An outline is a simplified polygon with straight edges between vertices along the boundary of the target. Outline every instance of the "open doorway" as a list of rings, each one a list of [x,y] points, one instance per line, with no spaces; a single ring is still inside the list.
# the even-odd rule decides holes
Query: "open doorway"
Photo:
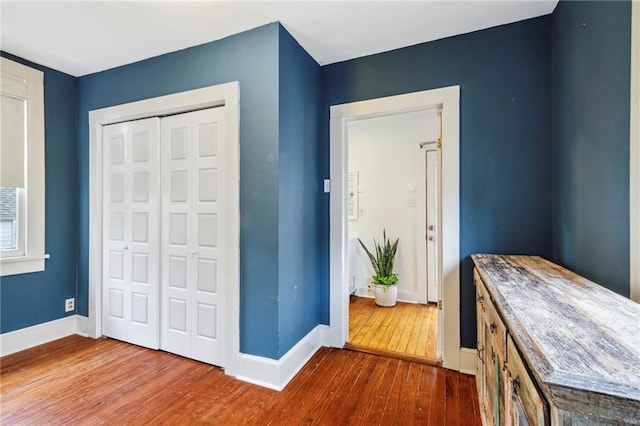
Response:
[[[348,191],[348,217],[347,228],[348,240],[349,314],[349,348],[438,364],[440,360],[437,335],[439,288],[439,254],[440,154],[438,143],[440,132],[440,112],[436,107],[424,110],[368,118],[347,123]],[[359,239],[369,246],[374,240],[380,242],[384,229],[391,240],[399,239],[394,269],[400,279],[397,284],[398,302],[391,308],[377,306],[373,298],[371,283],[373,272],[369,260],[360,245]]]
[[[330,124],[330,172],[331,182],[330,207],[330,331],[331,346],[343,348],[349,339],[349,308],[350,282],[349,278],[348,191],[349,180],[348,155],[348,127],[351,122],[378,117],[438,109],[441,113],[442,146],[441,151],[441,183],[440,210],[441,224],[440,231],[441,249],[439,261],[439,301],[443,301],[438,310],[437,334],[442,354],[442,366],[460,371],[459,271],[460,263],[459,234],[459,86],[444,88],[332,106]]]

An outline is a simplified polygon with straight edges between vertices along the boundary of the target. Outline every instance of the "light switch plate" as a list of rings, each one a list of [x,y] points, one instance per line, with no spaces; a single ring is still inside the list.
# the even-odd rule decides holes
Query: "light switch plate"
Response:
[[[331,188],[331,186],[330,179],[324,179],[323,183],[324,187],[324,193],[329,193]]]

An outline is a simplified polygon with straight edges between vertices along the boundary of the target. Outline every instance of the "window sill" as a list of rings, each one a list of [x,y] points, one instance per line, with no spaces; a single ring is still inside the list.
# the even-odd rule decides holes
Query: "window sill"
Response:
[[[45,269],[45,259],[47,259],[51,256],[48,254],[42,254],[44,255],[27,256],[0,258],[0,276],[7,276],[33,272],[44,271]]]

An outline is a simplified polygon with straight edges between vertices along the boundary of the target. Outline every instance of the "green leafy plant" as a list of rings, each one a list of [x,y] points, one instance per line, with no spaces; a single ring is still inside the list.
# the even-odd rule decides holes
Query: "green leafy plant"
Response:
[[[368,256],[374,269],[373,284],[383,285],[386,288],[399,282],[397,274],[393,272],[393,267],[398,244],[399,238],[392,243],[386,236],[386,230],[383,229],[383,241],[382,245],[379,244],[374,240],[375,255],[369,250],[363,242],[359,238],[358,241]]]

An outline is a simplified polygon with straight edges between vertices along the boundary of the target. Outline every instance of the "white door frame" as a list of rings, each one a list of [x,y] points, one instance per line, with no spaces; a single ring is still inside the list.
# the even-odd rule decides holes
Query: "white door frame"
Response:
[[[631,101],[630,112],[630,231],[630,299],[640,303],[640,2],[632,1],[632,38],[630,96]]]
[[[460,293],[459,207],[459,85],[442,88],[333,106],[330,109],[330,177],[331,181],[330,204],[330,338],[332,347],[343,347],[348,337],[348,300],[347,253],[348,247],[347,222],[347,151],[347,122],[380,116],[431,109],[438,106],[442,112],[442,189],[441,220],[442,262],[441,289],[444,320],[439,322],[439,334],[443,340],[443,367],[460,371],[460,342],[459,297]]]
[[[79,330],[96,339],[102,335],[102,289],[102,191],[103,185],[102,154],[103,150],[102,127],[104,125],[154,116],[160,116],[219,106],[226,105],[226,136],[225,141],[227,149],[227,189],[228,205],[226,246],[228,250],[226,281],[226,324],[227,330],[224,365],[226,374],[235,375],[239,350],[239,156],[239,82],[233,82],[100,109],[89,112],[89,159],[90,163],[89,180],[90,199],[89,217],[89,316],[84,324],[79,324]]]

